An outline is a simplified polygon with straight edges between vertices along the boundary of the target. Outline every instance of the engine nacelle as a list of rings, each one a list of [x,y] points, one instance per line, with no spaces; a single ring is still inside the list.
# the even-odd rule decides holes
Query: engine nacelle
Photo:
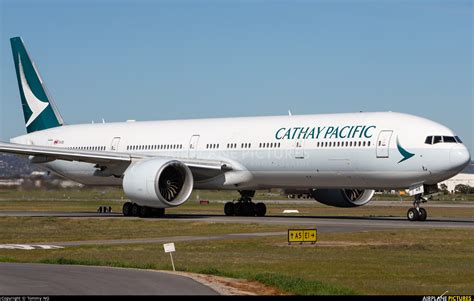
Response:
[[[324,204],[331,206],[338,207],[355,207],[364,205],[368,203],[372,198],[374,194],[374,190],[348,189],[316,189],[311,192],[312,197],[317,201]]]
[[[189,168],[181,162],[176,160],[170,160],[159,158],[154,158],[136,162],[129,166],[124,173],[123,184],[123,188],[126,196],[139,205],[160,208],[174,207],[183,204],[189,197],[193,188],[193,177]]]

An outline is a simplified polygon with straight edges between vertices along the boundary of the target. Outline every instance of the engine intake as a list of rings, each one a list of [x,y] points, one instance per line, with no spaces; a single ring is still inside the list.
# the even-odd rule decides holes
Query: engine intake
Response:
[[[168,160],[160,158],[154,158],[137,162],[133,164],[124,172],[123,187],[126,196],[138,204],[144,206],[159,208],[164,208],[178,206],[184,203],[189,197],[193,188],[193,177],[189,168],[181,162],[176,160]]]
[[[312,197],[317,201],[324,204],[331,206],[338,207],[355,207],[364,205],[368,203],[372,198],[374,194],[374,190],[348,189],[316,189],[311,192]]]

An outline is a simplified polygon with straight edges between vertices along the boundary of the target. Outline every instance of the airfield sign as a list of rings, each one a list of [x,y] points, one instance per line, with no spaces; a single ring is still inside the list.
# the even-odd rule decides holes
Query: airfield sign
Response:
[[[173,252],[175,252],[175,247],[174,243],[166,243],[168,244],[163,244],[165,253],[169,253],[170,254],[171,264],[172,262],[173,271],[175,271],[175,267],[172,255]]]
[[[306,242],[310,242],[314,244],[317,240],[317,229],[288,229],[288,242],[290,243],[295,242],[299,242],[301,243]]]

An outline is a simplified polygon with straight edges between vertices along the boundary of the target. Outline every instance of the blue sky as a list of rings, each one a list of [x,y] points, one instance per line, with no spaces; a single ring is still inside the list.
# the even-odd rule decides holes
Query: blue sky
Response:
[[[87,123],[93,120],[120,121],[128,119],[149,120],[259,115],[301,114],[371,111],[397,111],[416,114],[444,124],[459,134],[473,153],[474,134],[473,81],[473,5],[471,1],[176,1],[42,1],[0,0],[1,24],[0,41],[0,139],[5,140],[25,132],[9,41],[9,37],[22,36],[64,118],[67,123]]]

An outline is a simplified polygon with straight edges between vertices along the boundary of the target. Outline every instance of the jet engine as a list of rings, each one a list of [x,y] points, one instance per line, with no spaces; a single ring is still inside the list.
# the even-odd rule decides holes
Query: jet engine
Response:
[[[374,190],[348,189],[315,189],[311,192],[311,196],[318,202],[331,206],[338,207],[355,207],[364,205],[368,203],[372,198],[374,194]]]
[[[179,161],[160,158],[154,158],[136,162],[130,165],[124,173],[123,184],[123,188],[126,196],[139,205],[160,208],[174,207],[183,204],[189,197],[193,188],[193,177],[189,167]]]

